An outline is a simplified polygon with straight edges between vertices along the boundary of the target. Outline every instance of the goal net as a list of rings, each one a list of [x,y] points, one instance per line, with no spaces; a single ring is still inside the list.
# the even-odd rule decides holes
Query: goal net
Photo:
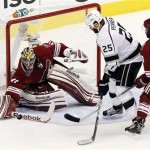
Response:
[[[28,40],[29,37],[34,36],[42,43],[45,43],[51,40],[55,42],[59,42],[63,43],[68,46],[74,50],[78,50],[79,49],[83,51],[87,55],[89,59],[87,63],[83,64],[78,62],[64,63],[69,67],[73,67],[75,71],[82,74],[88,78],[88,83],[91,79],[95,86],[100,77],[100,53],[96,44],[96,35],[90,31],[88,27],[85,24],[85,18],[86,12],[90,9],[96,9],[100,11],[100,7],[99,4],[94,3],[92,4],[88,4],[80,6],[70,7],[61,10],[51,11],[46,8],[50,12],[43,12],[44,8],[38,10],[32,9],[28,10],[25,8],[21,10],[25,12],[17,12],[13,14],[14,19],[9,20],[5,21],[0,20],[0,44],[1,48],[0,53],[0,89],[6,88],[11,78],[11,74],[13,70],[17,67],[21,52],[25,47],[29,46],[30,42]],[[26,32],[20,32],[21,30],[26,28]],[[61,59],[55,58],[62,62],[64,61]]]

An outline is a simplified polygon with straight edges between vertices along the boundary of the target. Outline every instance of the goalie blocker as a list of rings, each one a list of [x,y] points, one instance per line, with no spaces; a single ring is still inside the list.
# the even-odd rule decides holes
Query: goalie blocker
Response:
[[[1,96],[0,99],[0,118],[4,118],[11,117],[11,112],[16,110],[16,104],[14,100],[12,99],[10,95],[3,95],[5,96]]]

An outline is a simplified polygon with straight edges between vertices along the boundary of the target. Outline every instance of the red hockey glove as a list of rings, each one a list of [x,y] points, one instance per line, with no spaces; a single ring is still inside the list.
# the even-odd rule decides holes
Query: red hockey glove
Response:
[[[3,95],[5,96],[1,96],[0,99],[0,109],[1,107],[0,112],[0,118],[4,118],[11,117],[11,113],[15,111],[16,109],[16,104],[14,100],[12,99],[10,95]]]
[[[141,88],[145,86],[149,81],[149,80],[145,74],[142,74],[140,77],[135,80],[135,85],[137,88]]]

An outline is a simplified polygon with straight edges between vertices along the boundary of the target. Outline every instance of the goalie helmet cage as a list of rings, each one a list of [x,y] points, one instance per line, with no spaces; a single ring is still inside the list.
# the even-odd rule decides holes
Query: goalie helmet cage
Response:
[[[96,84],[100,77],[101,64],[100,55],[100,48],[96,44],[96,35],[90,31],[88,27],[85,24],[85,15],[88,9],[96,9],[100,12],[100,5],[96,3],[91,3],[93,4],[88,4],[60,10],[44,13],[40,10],[37,14],[30,16],[23,16],[25,17],[10,20],[6,23],[5,30],[5,35],[0,35],[0,41],[6,44],[1,44],[2,48],[0,53],[1,65],[2,71],[1,69],[0,77],[1,81],[0,82],[0,87],[7,87],[10,81],[12,69],[17,67],[18,61],[20,57],[20,53],[24,48],[28,46],[28,42],[22,38],[20,33],[18,33],[20,23],[21,24],[26,23],[28,27],[27,34],[31,35],[35,33],[40,33],[40,40],[42,44],[51,40],[55,42],[60,42],[70,47],[74,50],[80,49],[84,51],[88,55],[89,59],[88,63],[84,64],[86,69],[85,73],[90,74],[95,78]],[[81,63],[76,65],[81,67]],[[87,67],[91,66],[91,70]],[[72,66],[72,63],[69,64]],[[95,69],[94,72],[92,69]],[[5,75],[5,80],[4,78]]]

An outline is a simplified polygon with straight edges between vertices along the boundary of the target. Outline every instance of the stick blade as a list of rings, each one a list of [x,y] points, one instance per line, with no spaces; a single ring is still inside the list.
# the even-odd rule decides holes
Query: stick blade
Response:
[[[93,142],[93,139],[91,138],[89,139],[81,140],[77,142],[79,146],[80,145],[84,145],[89,144]]]
[[[67,113],[64,115],[64,119],[65,118],[70,121],[76,122],[80,122],[80,118],[76,117],[73,116]]]
[[[41,122],[46,123],[50,120],[52,116],[55,109],[55,104],[56,103],[52,102],[46,115],[41,117]]]

